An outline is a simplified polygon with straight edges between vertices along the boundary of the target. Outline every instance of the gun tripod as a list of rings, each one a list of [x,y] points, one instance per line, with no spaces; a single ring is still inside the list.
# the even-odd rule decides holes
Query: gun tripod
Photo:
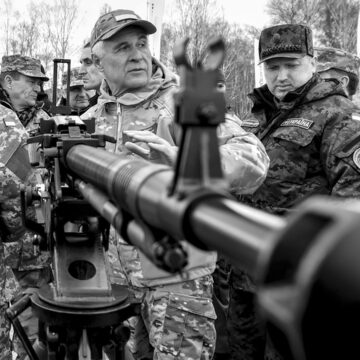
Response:
[[[31,295],[26,294],[11,306],[7,311],[7,315],[31,360],[120,360],[124,359],[124,347],[129,337],[129,329],[123,325],[123,321],[137,314],[137,304],[131,300],[130,292],[125,286],[111,285],[108,270],[109,266],[104,247],[104,238],[108,244],[108,238],[102,222],[83,201],[69,197],[64,199],[56,206],[53,236],[49,242],[52,246],[52,266],[54,278],[52,283],[47,284]],[[17,316],[30,306],[34,314],[39,320],[38,340],[35,346],[32,345]],[[67,225],[69,219],[73,219],[69,229]]]
[[[7,310],[7,315],[25,348],[30,360],[81,360],[85,359],[90,360],[109,359],[124,360],[124,348],[130,334],[128,328],[123,325],[123,321],[136,314],[138,305],[130,301],[128,290],[122,286],[113,287],[115,300],[106,304],[93,303],[85,304],[81,302],[77,304],[71,303],[60,303],[55,300],[51,289],[52,283],[41,288],[38,292],[31,295],[27,294],[22,297]],[[30,306],[32,306],[33,311],[39,320],[39,335],[35,346],[32,345],[24,330],[17,316]]]

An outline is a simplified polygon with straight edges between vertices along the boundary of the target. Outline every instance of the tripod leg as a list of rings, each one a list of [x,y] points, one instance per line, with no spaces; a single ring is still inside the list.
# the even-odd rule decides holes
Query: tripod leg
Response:
[[[59,348],[59,336],[57,332],[52,329],[48,327],[46,327],[47,346],[48,360],[58,360],[58,356],[57,356]]]
[[[81,360],[87,360],[91,359],[91,352],[88,339],[87,330],[83,328],[82,333],[80,340],[78,354],[78,359]]]
[[[125,360],[125,346],[130,336],[130,331],[129,327],[125,326],[126,325],[121,324],[114,329],[112,335],[112,341],[107,345],[103,346],[103,360]]]
[[[13,326],[15,332],[19,338],[27,353],[30,359],[31,360],[39,360],[39,359],[29,339],[26,334],[26,333],[17,316],[20,314],[31,305],[30,295],[26,294],[6,310],[6,315],[9,320]]]

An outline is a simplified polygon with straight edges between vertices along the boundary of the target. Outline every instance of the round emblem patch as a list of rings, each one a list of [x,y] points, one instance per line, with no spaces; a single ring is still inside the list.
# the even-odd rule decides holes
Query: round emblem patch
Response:
[[[354,150],[353,156],[353,160],[356,166],[360,169],[360,148],[358,148],[355,152]]]

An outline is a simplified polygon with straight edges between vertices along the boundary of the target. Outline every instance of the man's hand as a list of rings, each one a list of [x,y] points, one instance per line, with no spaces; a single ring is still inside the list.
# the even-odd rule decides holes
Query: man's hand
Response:
[[[172,145],[168,142],[157,135],[151,132],[146,130],[142,131],[133,130],[123,131],[127,136],[131,138],[133,142],[126,142],[125,145],[127,149],[140,156],[145,159],[159,163],[173,166],[175,164],[178,148],[178,147]],[[139,144],[136,144],[136,142],[145,143],[149,149],[145,148]]]

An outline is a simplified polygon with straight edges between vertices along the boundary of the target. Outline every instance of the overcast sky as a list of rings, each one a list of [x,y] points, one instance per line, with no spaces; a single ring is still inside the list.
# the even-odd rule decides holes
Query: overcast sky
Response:
[[[90,34],[92,27],[99,16],[100,10],[105,3],[109,4],[113,10],[119,8],[132,9],[139,15],[144,18],[147,18],[147,0],[90,0],[79,0],[81,12],[79,19],[79,28],[76,35],[81,38],[80,43]],[[225,18],[232,23],[237,23],[243,25],[251,25],[262,28],[268,25],[268,17],[265,12],[265,6],[268,0],[217,0],[218,5],[223,8]],[[164,20],[169,21],[174,13],[172,9],[176,0],[165,0]]]
[[[83,43],[85,39],[89,37],[93,26],[98,18],[101,10],[104,4],[108,4],[113,10],[119,8],[135,10],[134,11],[143,18],[147,18],[147,6],[148,0],[78,0],[78,3],[80,12],[73,36],[72,43],[74,47],[73,51],[69,54],[72,59],[78,58],[79,49]],[[242,25],[251,25],[262,28],[268,25],[269,18],[265,12],[265,7],[268,0],[217,0],[217,5],[223,8],[225,19],[232,23],[236,23]],[[164,21],[170,21],[174,13],[172,10],[174,6],[175,0],[165,0]],[[23,12],[27,7],[31,0],[12,0],[13,7]],[[46,0],[49,3],[53,0]],[[36,2],[41,0],[33,0]]]
[[[243,24],[247,24],[262,27],[266,25],[268,18],[264,11],[267,0],[217,0],[218,5],[223,7],[225,16],[228,21]],[[110,5],[112,9],[121,8],[133,9],[136,12],[142,17],[146,17],[147,13],[147,0],[106,0],[108,1],[100,0],[79,0],[84,16],[84,24],[88,21],[93,23],[99,15],[99,11],[105,2]],[[165,0],[165,14],[167,17],[171,16],[171,8],[175,0]]]

